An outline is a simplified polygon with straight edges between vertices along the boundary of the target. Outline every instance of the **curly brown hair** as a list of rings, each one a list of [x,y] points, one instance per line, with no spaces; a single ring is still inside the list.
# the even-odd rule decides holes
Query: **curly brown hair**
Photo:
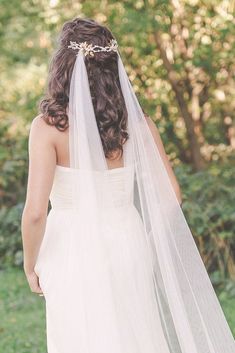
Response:
[[[127,111],[119,80],[118,69],[118,54],[113,51],[108,52],[98,52],[93,57],[88,55],[85,58],[85,62],[96,120],[106,158],[116,158],[123,154],[123,145],[129,137],[127,130]],[[50,64],[47,90],[46,95],[40,103],[39,107],[43,119],[50,125],[54,125],[58,130],[65,131],[68,127],[68,117],[66,111],[69,101],[69,90],[72,73],[76,58],[76,51],[67,48],[71,41],[82,42],[86,41],[88,44],[104,46],[109,45],[111,39],[115,39],[110,30],[91,19],[84,19],[76,18],[65,23],[59,36],[59,46],[54,55]]]

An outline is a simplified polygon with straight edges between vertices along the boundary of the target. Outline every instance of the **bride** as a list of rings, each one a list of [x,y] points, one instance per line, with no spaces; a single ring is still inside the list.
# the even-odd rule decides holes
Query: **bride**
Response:
[[[22,236],[24,252],[24,269],[31,291],[45,298],[48,353],[235,353],[234,340],[199,253],[181,209],[181,191],[167,157],[158,131],[151,119],[143,114],[125,70],[118,49],[118,43],[108,29],[92,20],[76,18],[64,24],[60,36],[59,46],[51,62],[47,94],[40,104],[41,114],[32,120],[29,138],[29,164],[27,194],[22,219]],[[49,199],[52,208],[47,212]]]

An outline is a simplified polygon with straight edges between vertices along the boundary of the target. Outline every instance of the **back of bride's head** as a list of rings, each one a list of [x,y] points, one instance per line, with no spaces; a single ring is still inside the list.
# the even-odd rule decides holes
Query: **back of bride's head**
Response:
[[[63,131],[67,129],[68,123],[67,109],[69,100],[69,91],[72,74],[77,52],[71,45],[72,42],[78,44],[86,42],[85,46],[96,46],[104,48],[108,46],[115,41],[113,36],[109,29],[90,19],[83,19],[77,18],[64,24],[59,37],[59,45],[52,59],[50,66],[48,84],[46,96],[40,103],[40,110],[45,121],[50,124]],[[127,128],[127,112],[119,81],[118,68],[118,53],[114,50],[102,51],[89,52],[84,56],[95,115],[104,151],[107,158],[118,155],[123,151],[122,147],[128,137]]]

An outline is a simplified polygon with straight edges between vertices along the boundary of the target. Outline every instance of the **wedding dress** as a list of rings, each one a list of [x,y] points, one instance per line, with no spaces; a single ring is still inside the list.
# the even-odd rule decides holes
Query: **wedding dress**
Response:
[[[154,286],[148,252],[144,238],[143,224],[138,212],[133,203],[134,173],[134,168],[130,167],[118,168],[96,173],[97,188],[100,199],[100,226],[102,231],[98,240],[95,234],[90,234],[83,228],[92,221],[87,213],[87,219],[79,219],[79,209],[74,209],[73,190],[71,186],[75,174],[79,178],[80,171],[57,165],[50,199],[52,207],[48,216],[46,229],[35,269],[39,276],[42,289],[46,300],[48,353],[99,353],[103,352],[124,353],[166,353],[170,352],[164,336],[157,304],[154,293]]]
[[[92,103],[84,58],[84,44],[77,55],[70,86],[69,101],[69,139],[70,167],[56,166],[53,184],[50,197],[52,207],[48,215],[45,233],[35,267],[46,302],[47,341],[48,353],[235,353],[235,343],[232,335],[174,191],[156,145],[118,53],[118,63],[120,84],[128,113],[128,130],[130,138],[124,145],[124,166],[116,169],[108,169],[98,130]],[[75,49],[82,47],[73,44]]]

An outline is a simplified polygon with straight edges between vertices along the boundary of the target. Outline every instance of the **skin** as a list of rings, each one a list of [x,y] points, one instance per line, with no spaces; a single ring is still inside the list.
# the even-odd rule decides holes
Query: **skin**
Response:
[[[182,196],[179,184],[171,166],[170,162],[166,153],[158,130],[155,124],[150,117],[146,117],[147,122],[154,139],[155,142],[157,146],[163,162],[166,169],[172,185],[176,195],[179,204],[182,204]]]
[[[60,132],[53,126],[47,125],[41,117],[38,116],[32,120],[30,131],[28,147],[29,155],[29,164],[26,200],[22,216],[21,226],[24,258],[24,270],[31,292],[43,295],[39,282],[39,279],[34,270],[34,268],[45,230],[49,199],[50,192],[52,187],[55,169],[57,164],[67,167],[69,167],[69,153],[68,130],[64,132]],[[158,131],[153,121],[148,116],[146,118],[149,127],[160,153],[176,195],[180,205],[182,201],[180,188],[174,173],[164,149],[162,141]],[[108,167],[111,168],[123,167],[123,161],[117,160],[107,160]]]

